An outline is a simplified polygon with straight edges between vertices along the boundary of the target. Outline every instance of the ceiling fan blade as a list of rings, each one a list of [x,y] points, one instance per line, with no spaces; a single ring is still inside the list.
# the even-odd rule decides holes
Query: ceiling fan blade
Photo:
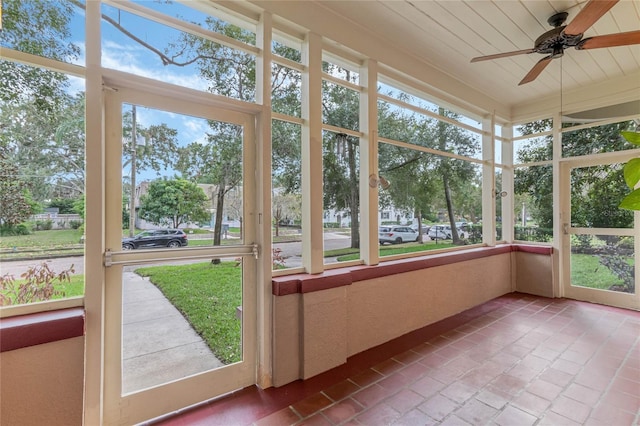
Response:
[[[590,0],[580,11],[571,22],[565,27],[564,32],[565,34],[574,35],[583,34],[588,29],[612,7],[620,0]]]
[[[478,57],[471,59],[470,63],[481,61],[496,59],[500,58],[513,56],[523,54],[527,54],[532,53],[535,51],[532,49],[524,49],[526,50],[515,51],[496,54]]]
[[[520,81],[519,86],[530,82],[536,79],[551,61],[553,59],[552,54],[538,61],[525,77]]]
[[[575,48],[579,50],[622,46],[640,44],[640,30],[638,31],[634,31],[593,37],[582,40]]]

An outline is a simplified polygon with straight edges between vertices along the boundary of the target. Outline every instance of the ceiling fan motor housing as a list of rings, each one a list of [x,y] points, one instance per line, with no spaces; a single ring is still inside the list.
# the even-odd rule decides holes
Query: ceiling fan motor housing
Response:
[[[584,34],[571,35],[573,34],[565,34],[564,30],[566,26],[559,26],[546,32],[536,39],[533,50],[538,53],[545,54],[552,54],[554,57],[561,56],[564,49],[577,46]]]

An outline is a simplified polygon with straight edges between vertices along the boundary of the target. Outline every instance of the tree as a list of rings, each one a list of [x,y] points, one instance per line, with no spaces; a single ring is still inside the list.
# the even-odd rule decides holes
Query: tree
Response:
[[[342,133],[333,134],[325,133],[323,148],[323,198],[325,208],[333,208],[348,211],[350,217],[351,243],[351,248],[359,248],[360,244],[359,227],[359,150],[358,139]],[[334,126],[358,131],[359,109],[359,98],[358,93],[339,85],[323,81],[323,121]],[[342,69],[332,64],[324,63],[325,72],[336,74],[343,73],[345,80],[353,82],[354,78],[349,70]]]
[[[20,165],[20,174],[33,183],[33,197],[40,202],[56,197],[73,198],[79,196],[84,190],[84,95],[72,96],[64,94],[59,97],[55,110],[44,114],[38,106],[35,98],[24,99],[4,105],[0,110],[0,127],[4,130],[0,134],[0,145],[5,147],[8,157],[15,163]],[[82,117],[82,122],[78,121],[78,117]]]
[[[283,221],[300,219],[301,214],[301,196],[297,194],[288,193],[280,191],[274,191],[272,199],[272,214],[275,230],[275,236],[279,236],[279,231],[280,225]]]
[[[467,198],[480,191],[477,169],[472,163],[422,151],[385,144],[381,144],[379,150],[380,173],[385,175],[393,183],[388,195],[389,202],[397,207],[402,207],[414,212],[420,227],[423,215],[439,209],[446,209],[452,230],[454,243],[460,243],[454,219],[464,211],[478,212],[480,197],[474,201]],[[382,104],[379,110],[379,125],[381,136],[423,147],[472,156],[479,150],[479,141],[458,127],[442,121],[407,112],[400,112]],[[440,108],[439,114],[451,118],[457,118],[457,116]]]
[[[141,196],[140,203],[140,217],[154,224],[178,228],[182,225],[193,222],[207,221],[209,217],[209,213],[206,207],[208,200],[203,190],[194,183],[183,179],[162,179],[151,182],[145,195]]]
[[[9,161],[3,149],[0,149],[0,227],[11,229],[28,218],[33,212],[33,208],[29,193],[29,184],[20,178],[19,170],[15,163]]]
[[[617,203],[612,204],[615,211],[606,208],[601,202],[611,196],[621,197],[624,192],[624,181],[619,170],[614,173],[607,173],[611,166],[598,166],[573,169],[571,178],[572,192],[572,219],[589,226],[606,221],[610,223],[616,222],[617,226],[626,227],[631,221],[632,215],[617,210]],[[627,148],[620,132],[635,128],[633,120],[562,133],[562,142],[563,157],[571,157],[606,152],[619,151]],[[533,203],[532,216],[541,228],[553,228],[552,183],[552,166],[535,166],[527,168],[517,168],[515,174],[515,193],[528,195]],[[517,159],[518,163],[540,162],[552,158],[553,145],[551,136],[546,136],[543,141],[526,145],[519,151]],[[532,134],[551,129],[552,124],[551,120],[542,120],[519,127],[522,134]]]
[[[129,235],[133,236],[135,228],[135,189],[137,185],[136,178],[138,173],[147,170],[155,170],[159,177],[161,171],[173,166],[178,149],[177,144],[178,131],[170,128],[164,123],[157,125],[151,125],[146,128],[139,124],[136,117],[136,107],[135,105],[123,115],[123,152],[122,156],[123,168],[129,167],[129,185],[124,186],[125,193],[123,198],[129,198]]]
[[[181,173],[183,177],[199,183],[215,185],[215,192],[213,202],[216,215],[214,225],[214,245],[219,245],[221,241],[222,225],[225,202],[225,196],[242,182],[242,131],[241,127],[227,123],[209,121],[210,128],[216,129],[215,133],[207,133],[207,144],[195,142],[179,150],[179,156],[176,167]]]
[[[74,7],[68,2],[52,2],[48,0],[3,0],[2,5],[2,45],[23,52],[61,61],[71,62],[79,57],[80,48],[72,42],[69,26]],[[42,68],[36,68],[9,61],[0,61],[0,99],[3,105],[22,102],[28,99],[32,99],[39,112],[49,114],[57,110],[59,102],[69,81],[65,75]]]

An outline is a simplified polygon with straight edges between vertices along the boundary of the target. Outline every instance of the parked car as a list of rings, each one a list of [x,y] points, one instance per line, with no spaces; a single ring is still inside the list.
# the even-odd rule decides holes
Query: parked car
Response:
[[[122,250],[129,250],[143,248],[163,247],[176,248],[188,245],[187,235],[181,229],[159,229],[157,230],[152,230],[144,231],[132,237],[127,237],[122,239]]]
[[[432,239],[452,239],[452,229],[450,225],[432,225],[427,235]],[[463,239],[467,237],[468,233],[460,227],[457,227],[458,237]]]
[[[397,244],[408,242],[413,242],[418,240],[418,232],[408,226],[384,226],[379,228],[379,243],[382,245],[386,243]]]

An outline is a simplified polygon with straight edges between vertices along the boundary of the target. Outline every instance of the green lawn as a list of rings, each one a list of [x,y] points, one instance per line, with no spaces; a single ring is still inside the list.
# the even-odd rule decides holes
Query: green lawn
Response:
[[[433,240],[422,244],[416,243],[408,243],[397,245],[379,246],[379,256],[389,256],[399,254],[433,250],[448,248],[456,246],[449,242],[444,242],[440,241],[436,244]],[[359,251],[358,249],[344,248],[346,249],[330,250],[324,252],[325,257],[337,257],[337,260],[341,262],[345,261],[356,260],[360,258]]]
[[[210,262],[193,264],[137,268],[137,273],[150,279],[188,320],[196,331],[202,336],[218,359],[226,364],[241,361],[241,320],[236,317],[236,309],[242,305],[242,295],[241,268],[236,266],[236,262],[223,262],[215,265]]]
[[[605,266],[600,263],[597,256],[586,254],[571,254],[571,281],[572,285],[607,290],[612,285],[620,285],[624,282],[615,275]],[[633,259],[629,259],[630,264]]]
[[[0,237],[0,248],[8,249],[19,248],[41,248],[45,247],[51,250],[64,247],[77,246],[80,242],[82,235],[82,231],[78,230],[48,230],[46,231],[36,231],[29,235],[17,236],[6,236]]]

